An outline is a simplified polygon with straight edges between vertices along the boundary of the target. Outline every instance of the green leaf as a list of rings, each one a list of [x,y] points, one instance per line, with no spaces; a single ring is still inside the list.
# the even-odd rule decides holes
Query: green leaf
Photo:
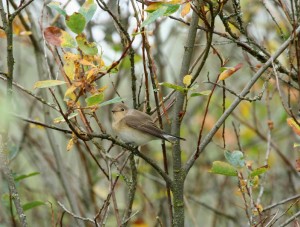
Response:
[[[49,2],[51,3],[47,4],[48,7],[55,10],[60,14],[64,16],[65,16],[67,15],[65,10],[61,8],[61,3],[59,2],[52,1],[54,2]]]
[[[65,122],[65,120],[63,116],[62,116],[55,118],[53,121],[55,124],[63,122]],[[68,119],[71,119],[78,115],[78,113],[70,113],[72,114],[68,115]]]
[[[44,205],[47,203],[40,201],[35,201],[27,203],[22,206],[24,211],[26,211],[38,206]]]
[[[80,34],[84,30],[86,22],[86,20],[84,16],[82,14],[75,12],[70,16],[66,16],[66,23],[70,30],[77,34]]]
[[[225,151],[224,154],[225,157],[230,164],[237,168],[240,168],[246,165],[245,164],[244,156],[243,152],[239,151],[235,151],[231,152],[229,151]]]
[[[100,94],[96,94],[89,97],[85,99],[85,100],[87,104],[87,106],[92,106],[98,104],[103,101],[104,97],[104,93],[98,93]]]
[[[131,67],[130,57],[128,56],[126,56],[122,61],[122,67],[124,67],[126,69],[130,69]],[[136,54],[134,56],[134,62],[136,63],[141,61],[142,59],[142,57],[140,55]]]
[[[31,172],[33,173],[25,174],[18,176],[14,177],[14,180],[17,182],[22,180],[26,178],[32,177],[33,176],[38,175],[41,173],[39,172]]]
[[[167,6],[167,10],[165,11],[164,16],[168,16],[174,13],[179,9],[180,5],[178,4],[165,4],[163,5]]]
[[[96,43],[92,42],[88,42],[86,39],[85,35],[83,34],[79,34],[76,38],[77,43],[79,48],[83,51],[84,54],[89,55],[96,55],[98,53],[98,49],[97,48]]]
[[[151,13],[149,13],[146,19],[142,24],[141,27],[144,27],[152,23],[157,19],[162,16],[168,16],[174,13],[179,9],[180,5],[178,4],[159,4],[154,8],[158,7],[156,10]]]
[[[205,91],[193,93],[189,96],[191,97],[202,96],[206,96],[210,95],[211,91],[212,90],[205,90]]]
[[[100,104],[100,107],[105,106],[111,104],[113,104],[121,102],[127,100],[124,98],[116,97],[112,99],[104,102]]]
[[[166,82],[161,82],[163,83],[159,83],[159,85],[174,89],[175,90],[179,91],[183,93],[187,91],[188,89],[184,87],[177,85]]]
[[[231,165],[225,162],[219,161],[214,161],[213,164],[212,168],[208,171],[215,174],[219,174],[229,176],[237,176],[237,170]]]
[[[267,165],[265,166],[263,166],[253,170],[250,174],[251,179],[252,178],[256,176],[260,175],[266,172],[269,168],[269,166]]]
[[[39,88],[45,88],[61,85],[66,83],[65,81],[55,80],[45,80],[43,81],[37,81],[34,85],[34,89]]]
[[[146,21],[145,19],[141,25],[141,27],[144,27],[152,23],[158,18],[164,15],[168,8],[167,6],[162,6],[156,10],[148,15],[146,19]]]
[[[94,0],[86,0],[84,4],[83,4],[79,10],[79,14],[80,13],[85,17],[86,21],[87,22],[91,20],[95,13],[97,8],[97,6],[94,2]]]
[[[44,32],[44,35],[47,42],[55,46],[70,48],[72,48],[76,47],[76,42],[70,34],[57,27],[52,26],[47,28],[46,28]]]

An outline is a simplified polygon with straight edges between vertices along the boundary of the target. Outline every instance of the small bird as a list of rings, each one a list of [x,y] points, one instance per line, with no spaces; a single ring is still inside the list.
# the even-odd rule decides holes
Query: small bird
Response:
[[[172,143],[174,140],[178,139],[185,140],[184,138],[178,137],[165,132],[162,130],[155,124],[150,116],[140,111],[133,109],[129,109],[129,107],[122,103],[114,105],[112,110],[113,118],[112,127],[115,132],[122,141],[138,146],[144,145],[145,144],[152,140],[159,139],[166,140]]]

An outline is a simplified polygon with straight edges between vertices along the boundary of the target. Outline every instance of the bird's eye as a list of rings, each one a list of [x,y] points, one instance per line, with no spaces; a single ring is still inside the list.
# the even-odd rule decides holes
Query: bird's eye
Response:
[[[125,111],[125,109],[123,108],[121,108],[121,111]]]

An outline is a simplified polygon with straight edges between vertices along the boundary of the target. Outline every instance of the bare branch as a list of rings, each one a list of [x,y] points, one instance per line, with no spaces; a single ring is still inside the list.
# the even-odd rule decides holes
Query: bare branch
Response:
[[[249,93],[251,88],[262,75],[281,54],[288,46],[293,40],[294,37],[300,33],[300,25],[292,35],[286,40],[261,68],[258,71],[252,78],[242,91],[239,95],[243,97],[245,96]],[[243,100],[238,97],[237,97],[230,106],[223,114],[215,124],[211,131],[209,132],[203,140],[199,147],[199,152],[202,153],[213,137],[217,131],[219,129],[226,119],[239,104],[239,103]],[[194,153],[187,162],[185,166],[186,173],[188,173],[191,167],[192,167],[198,156],[197,151],[194,152]]]

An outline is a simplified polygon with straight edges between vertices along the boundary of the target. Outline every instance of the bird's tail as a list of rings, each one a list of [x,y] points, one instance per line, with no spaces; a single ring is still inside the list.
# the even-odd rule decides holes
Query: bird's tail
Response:
[[[165,140],[166,140],[172,143],[173,142],[177,140],[177,139],[184,140],[185,142],[186,139],[181,137],[165,133],[163,136],[164,136]]]

